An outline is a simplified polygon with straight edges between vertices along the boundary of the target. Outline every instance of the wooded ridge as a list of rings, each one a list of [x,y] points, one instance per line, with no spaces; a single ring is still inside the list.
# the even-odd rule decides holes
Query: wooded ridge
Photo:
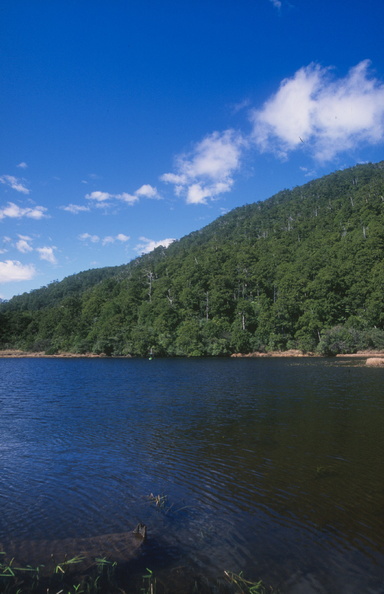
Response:
[[[161,247],[124,265],[86,271],[0,304],[0,349],[18,349],[32,351],[86,353],[143,356],[219,356],[256,351],[298,349],[329,355],[369,348],[384,349],[384,162],[360,165],[328,175],[291,190],[284,190],[267,200],[237,208],[204,228],[185,237],[165,248]]]

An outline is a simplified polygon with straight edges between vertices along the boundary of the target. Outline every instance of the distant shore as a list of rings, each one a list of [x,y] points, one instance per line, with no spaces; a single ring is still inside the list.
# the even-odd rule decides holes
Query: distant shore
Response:
[[[232,354],[231,357],[244,357],[248,358],[267,357],[323,357],[317,353],[310,352],[304,353],[299,350],[291,349],[286,351],[255,352],[246,354]],[[343,354],[337,354],[336,356],[337,358],[350,357],[373,357],[384,358],[384,351],[366,351],[359,351],[355,353]]]
[[[89,353],[79,354],[66,352],[62,352],[55,354],[47,354],[44,352],[31,352],[13,349],[0,350],[0,358],[107,358],[108,356],[102,353],[100,354]],[[321,357],[321,355],[314,353],[304,353],[299,350],[291,349],[286,351],[253,352],[244,354],[240,353],[231,354],[231,358],[257,358],[280,357]],[[357,351],[359,352],[348,354],[339,354],[335,357],[340,358],[352,357],[361,358],[382,359],[384,365],[384,351]],[[122,355],[113,357],[117,358],[132,358],[132,355]]]
[[[106,358],[106,354],[98,354],[90,353],[80,354],[64,352],[59,353],[55,354],[47,354],[44,352],[32,352],[17,350],[9,349],[4,350],[0,350],[0,358]]]
[[[365,359],[365,365],[372,367],[384,367],[384,351],[368,351],[359,351],[355,353],[345,354],[337,354],[334,358],[356,358]],[[247,358],[270,357],[320,357],[322,356],[315,353],[304,353],[301,351],[292,349],[285,351],[275,351],[264,353],[254,352],[256,353],[242,354],[234,354],[230,357],[243,357]]]

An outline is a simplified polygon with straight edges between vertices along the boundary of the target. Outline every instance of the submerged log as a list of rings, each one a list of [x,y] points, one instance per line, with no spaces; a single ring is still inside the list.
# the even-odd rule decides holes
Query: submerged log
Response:
[[[140,524],[131,532],[110,534],[85,538],[69,538],[58,540],[46,540],[10,541],[0,545],[0,550],[5,552],[6,556],[3,561],[12,561],[13,566],[26,567],[41,567],[40,575],[49,575],[55,572],[70,573],[85,572],[98,563],[98,560],[103,559],[109,562],[125,563],[137,556],[146,537],[146,525]]]

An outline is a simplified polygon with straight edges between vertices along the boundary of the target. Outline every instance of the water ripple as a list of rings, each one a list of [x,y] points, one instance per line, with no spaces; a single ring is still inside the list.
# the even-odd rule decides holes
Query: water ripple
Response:
[[[225,569],[250,573],[294,594],[306,587],[325,594],[331,572],[339,594],[350,594],[362,585],[361,575],[369,570],[371,577],[370,592],[379,592],[377,563],[384,560],[383,488],[384,464],[384,407],[380,377],[373,378],[364,368],[346,368],[320,360],[189,360],[146,361],[122,360],[0,360],[0,388],[1,540],[74,538],[125,531],[139,520],[149,524],[151,552],[164,559],[185,560],[218,575]],[[148,496],[152,493],[165,495],[165,507],[156,507]]]

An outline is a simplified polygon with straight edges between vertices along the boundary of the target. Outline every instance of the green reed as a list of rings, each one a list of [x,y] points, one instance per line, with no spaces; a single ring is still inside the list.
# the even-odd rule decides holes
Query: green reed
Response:
[[[156,579],[153,574],[153,573],[150,569],[146,568],[147,573],[146,574],[142,576],[143,583],[143,587],[141,588],[141,592],[144,594],[156,594]]]
[[[237,574],[233,572],[228,571],[224,571],[224,574],[227,580],[231,585],[235,587],[236,594],[266,594],[274,592],[276,594],[278,593],[271,588],[267,588],[261,580],[257,581],[253,581],[245,579],[242,573]]]
[[[73,578],[69,576],[70,569],[82,562],[85,558],[81,556],[76,556],[69,559],[65,558],[60,562],[56,562],[50,574],[42,576],[40,570],[46,566],[40,565],[36,567],[29,566],[23,567],[15,565],[14,558],[7,560],[5,552],[0,552],[0,593],[5,594],[96,594],[102,592],[118,592],[124,594],[124,590],[118,587],[115,581],[116,562],[109,561],[105,558],[95,558],[93,570],[76,583],[71,583]]]

